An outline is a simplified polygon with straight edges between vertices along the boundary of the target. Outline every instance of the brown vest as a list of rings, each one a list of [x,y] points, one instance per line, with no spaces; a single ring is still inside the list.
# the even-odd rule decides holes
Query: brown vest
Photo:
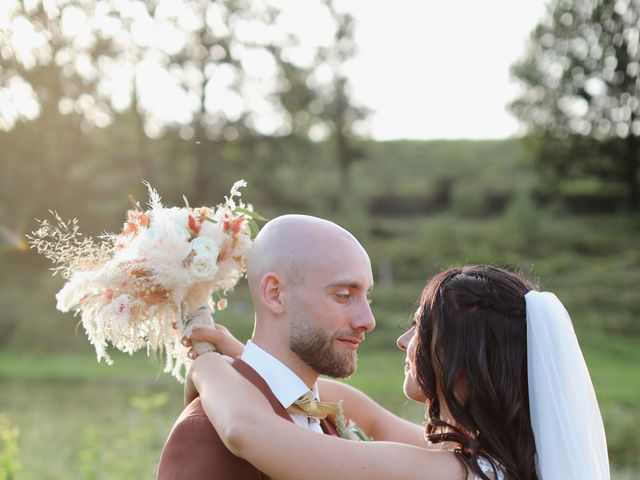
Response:
[[[235,456],[225,447],[203,410],[200,398],[196,398],[184,410],[174,425],[163,449],[157,473],[157,480],[223,480],[269,480],[267,476],[245,460]],[[258,375],[256,371],[240,359],[236,359],[233,364],[234,368],[260,390],[269,401],[275,413],[282,418],[292,421],[289,415],[279,402],[263,378]],[[336,435],[335,426],[323,419],[320,424],[325,434]]]

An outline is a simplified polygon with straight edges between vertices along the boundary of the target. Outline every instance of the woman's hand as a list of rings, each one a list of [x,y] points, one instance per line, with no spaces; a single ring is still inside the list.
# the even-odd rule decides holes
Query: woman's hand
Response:
[[[244,349],[244,344],[238,340],[231,334],[227,328],[217,323],[214,328],[204,327],[194,328],[190,336],[183,338],[183,345],[190,347],[193,343],[200,342],[206,342],[212,344],[220,354],[232,357],[239,357],[242,353]],[[192,348],[189,352],[190,358],[195,359],[198,355]]]
[[[197,364],[194,362],[188,372],[185,380],[184,393],[184,405],[186,406],[190,404],[193,400],[199,396],[199,392],[197,384],[198,383],[194,378],[195,373],[198,367],[200,362]],[[233,358],[213,352],[208,352],[209,355],[213,355],[217,357],[220,357],[226,361],[227,363],[232,364]],[[200,373],[200,378],[202,375]]]

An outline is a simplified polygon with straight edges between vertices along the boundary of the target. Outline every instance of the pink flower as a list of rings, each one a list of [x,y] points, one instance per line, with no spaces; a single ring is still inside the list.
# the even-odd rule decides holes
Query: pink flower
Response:
[[[238,234],[240,231],[245,220],[245,217],[241,215],[234,220],[231,227],[234,234]]]
[[[201,219],[196,220],[192,215],[193,214],[189,214],[188,219],[188,224],[189,228],[194,235],[195,235],[199,234],[202,227],[203,220]]]

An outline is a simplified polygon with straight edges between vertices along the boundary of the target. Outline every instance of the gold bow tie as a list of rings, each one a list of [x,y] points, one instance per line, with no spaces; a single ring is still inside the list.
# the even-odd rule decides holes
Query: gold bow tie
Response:
[[[287,412],[297,414],[303,414],[320,419],[320,420],[324,419],[328,416],[336,415],[339,409],[339,404],[330,402],[324,402],[317,400],[313,397],[313,393],[310,391],[297,399],[292,405],[287,408]]]

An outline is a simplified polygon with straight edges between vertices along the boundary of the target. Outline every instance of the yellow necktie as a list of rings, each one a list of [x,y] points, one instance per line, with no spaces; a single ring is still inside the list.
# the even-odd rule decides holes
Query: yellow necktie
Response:
[[[323,402],[315,399],[312,392],[311,390],[297,399],[292,405],[287,408],[287,412],[296,414],[298,413],[317,418],[321,420],[328,416],[337,414],[339,408],[339,404],[330,402]]]

